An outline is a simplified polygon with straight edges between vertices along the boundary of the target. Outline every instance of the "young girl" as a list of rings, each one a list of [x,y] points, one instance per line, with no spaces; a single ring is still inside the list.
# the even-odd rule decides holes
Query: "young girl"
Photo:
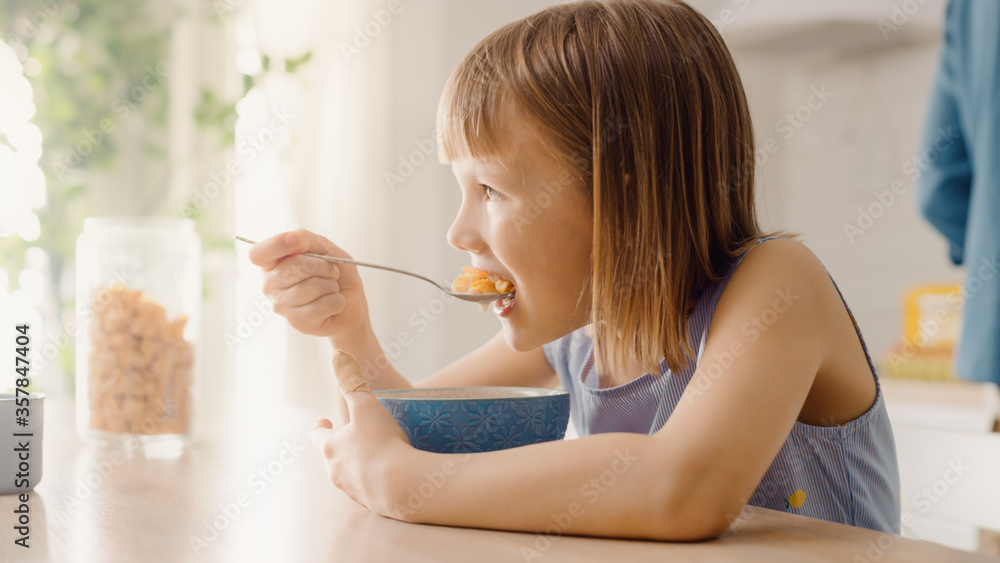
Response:
[[[559,5],[508,25],[488,36],[465,57],[447,83],[439,109],[442,159],[450,162],[464,199],[447,241],[470,255],[473,266],[515,282],[514,304],[493,306],[503,330],[483,346],[423,381],[422,386],[561,386],[572,394],[572,418],[581,438],[461,457],[415,450],[387,411],[364,390],[345,393],[350,423],[339,429],[323,418],[312,433],[333,483],[375,513],[406,521],[497,529],[672,540],[708,539],[723,532],[746,503],[883,531],[899,533],[899,485],[893,438],[878,381],[859,332],[837,288],[817,258],[799,242],[762,233],[754,213],[754,137],[744,93],[728,49],[709,21],[681,1],[622,0]],[[325,337],[363,364],[389,366],[367,375],[375,390],[411,386],[388,363],[370,325],[364,291],[356,268],[300,256],[310,251],[348,257],[340,247],[303,230],[280,234],[253,247],[250,258],[266,271],[264,291],[296,330]],[[430,497],[411,507],[406,499],[432,476],[440,476]]]

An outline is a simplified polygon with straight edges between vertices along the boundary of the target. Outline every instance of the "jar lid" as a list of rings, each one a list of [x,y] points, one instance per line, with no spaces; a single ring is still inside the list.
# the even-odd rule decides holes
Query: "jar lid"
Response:
[[[116,216],[106,216],[104,217],[88,217],[84,219],[83,233],[87,235],[110,235],[118,237],[128,237],[150,235],[166,235],[181,236],[195,234],[195,223],[191,218],[168,217]]]

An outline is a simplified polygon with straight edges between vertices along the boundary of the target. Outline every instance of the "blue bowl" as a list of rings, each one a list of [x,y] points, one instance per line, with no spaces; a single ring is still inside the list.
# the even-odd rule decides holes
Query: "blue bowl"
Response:
[[[396,420],[415,448],[438,453],[460,453],[494,451],[564,438],[569,418],[570,400],[568,392],[552,389],[517,387],[454,387],[450,388],[418,388],[374,391],[375,395]]]

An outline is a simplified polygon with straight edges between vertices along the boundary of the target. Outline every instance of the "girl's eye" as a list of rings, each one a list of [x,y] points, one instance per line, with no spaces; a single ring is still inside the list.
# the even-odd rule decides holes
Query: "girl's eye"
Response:
[[[498,191],[487,185],[480,184],[480,186],[484,191],[486,198],[490,201],[495,201],[501,198],[502,196],[501,192]]]

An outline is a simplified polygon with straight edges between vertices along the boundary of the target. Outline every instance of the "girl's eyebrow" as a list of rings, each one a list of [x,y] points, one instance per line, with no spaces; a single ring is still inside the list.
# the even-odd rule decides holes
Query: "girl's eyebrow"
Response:
[[[488,168],[473,170],[471,176],[475,183],[491,185],[497,183],[506,185],[505,171],[499,171]]]
[[[461,179],[465,179],[473,185],[488,185],[502,191],[521,188],[527,185],[527,175],[524,167],[517,162],[508,162],[497,160],[475,160],[472,165],[464,170]]]

